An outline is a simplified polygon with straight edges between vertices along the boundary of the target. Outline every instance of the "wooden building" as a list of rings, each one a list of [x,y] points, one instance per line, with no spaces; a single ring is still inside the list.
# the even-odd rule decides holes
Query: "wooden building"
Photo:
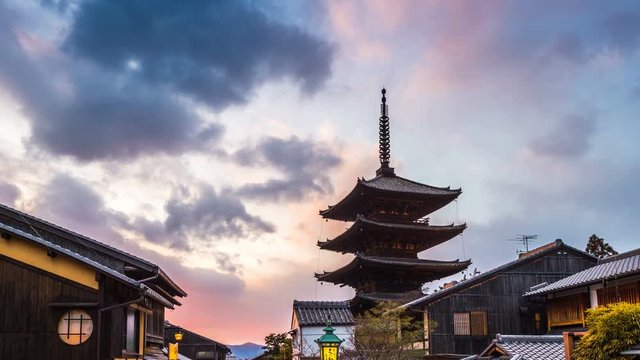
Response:
[[[182,340],[178,342],[178,346],[179,354],[193,360],[225,360],[231,352],[228,346],[191,331],[182,327],[170,323],[165,321],[165,345],[168,349],[168,343],[176,343],[175,336],[176,333],[181,333],[183,336]]]
[[[157,265],[79,234],[0,204],[0,358],[20,360],[43,359],[85,360],[92,359],[167,359],[162,353],[164,338],[164,310],[181,304],[176,298],[186,296],[185,292],[176,284]]]
[[[578,330],[585,328],[585,313],[587,309],[618,302],[640,303],[640,248],[625,253],[612,256],[599,260],[597,265],[560,280],[546,284],[542,284],[526,294],[528,299],[545,301],[548,313],[546,326],[549,331],[556,332],[569,329]]]
[[[347,231],[333,239],[317,243],[321,249],[354,254],[353,261],[334,271],[316,274],[317,280],[355,288],[356,295],[350,304],[355,313],[360,313],[380,301],[391,301],[402,303],[421,297],[420,287],[425,283],[460,272],[469,266],[470,261],[437,261],[418,258],[417,254],[452,238],[464,230],[467,225],[432,226],[426,216],[453,201],[461,194],[461,190],[432,186],[399,177],[389,165],[390,153],[389,120],[384,88],[381,107],[379,152],[380,156],[380,167],[372,180],[358,179],[352,191],[336,204],[319,213],[326,219],[355,222]]]
[[[471,278],[445,289],[408,303],[403,306],[423,313],[425,325],[431,320],[437,323],[435,329],[430,329],[428,344],[429,354],[460,354],[469,355],[481,353],[498,333],[518,334],[525,335],[542,334],[546,332],[546,316],[543,303],[523,296],[532,286],[545,282],[553,282],[591,267],[597,262],[596,258],[582,251],[567,245],[560,240],[519,255],[518,259]]]

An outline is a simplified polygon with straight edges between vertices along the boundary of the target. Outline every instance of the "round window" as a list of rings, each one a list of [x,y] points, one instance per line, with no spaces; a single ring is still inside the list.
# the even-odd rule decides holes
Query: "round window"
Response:
[[[58,326],[58,333],[62,341],[71,345],[78,345],[86,341],[92,333],[93,329],[93,322],[89,314],[82,310],[70,310],[63,315],[60,320]]]

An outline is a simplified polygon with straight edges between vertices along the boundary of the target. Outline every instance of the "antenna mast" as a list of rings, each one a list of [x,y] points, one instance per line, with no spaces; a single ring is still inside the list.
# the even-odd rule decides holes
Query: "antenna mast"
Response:
[[[522,243],[525,248],[525,250],[518,250],[517,253],[519,254],[527,252],[529,252],[529,245],[533,240],[537,239],[538,235],[536,234],[518,234],[515,239],[508,239],[508,241],[516,241]]]

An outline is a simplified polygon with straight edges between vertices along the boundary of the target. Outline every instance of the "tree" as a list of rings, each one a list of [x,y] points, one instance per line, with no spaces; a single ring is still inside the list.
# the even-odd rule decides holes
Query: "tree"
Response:
[[[416,358],[420,351],[413,350],[413,344],[424,341],[424,329],[422,321],[417,321],[406,313],[405,309],[398,309],[397,304],[389,303],[381,303],[372,309],[356,317],[350,341],[353,345],[353,348],[343,348],[342,358],[350,360],[400,360]]]
[[[587,243],[585,251],[590,254],[599,258],[602,258],[618,254],[618,252],[614,250],[612,246],[604,241],[604,239],[599,237],[595,234],[592,234],[589,239]]]
[[[607,306],[588,310],[586,320],[589,331],[577,344],[573,357],[574,360],[621,360],[630,358],[619,354],[621,352],[630,348],[640,342],[640,304],[619,303]]]
[[[272,359],[277,360],[292,360],[292,348],[291,339],[287,337],[287,333],[272,333],[265,337],[265,346],[262,348],[266,350],[265,353],[267,355]]]

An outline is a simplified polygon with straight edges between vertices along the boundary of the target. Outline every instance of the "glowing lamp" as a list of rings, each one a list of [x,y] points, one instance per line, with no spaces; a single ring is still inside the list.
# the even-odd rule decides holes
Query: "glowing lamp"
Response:
[[[183,333],[181,332],[176,332],[174,335],[176,341],[182,341],[183,337]]]
[[[329,321],[324,329],[323,328],[324,334],[320,338],[314,341],[319,345],[320,351],[320,360],[338,360],[339,353],[339,349],[341,344],[344,340],[340,339],[333,333],[336,330],[331,326],[331,322]]]

